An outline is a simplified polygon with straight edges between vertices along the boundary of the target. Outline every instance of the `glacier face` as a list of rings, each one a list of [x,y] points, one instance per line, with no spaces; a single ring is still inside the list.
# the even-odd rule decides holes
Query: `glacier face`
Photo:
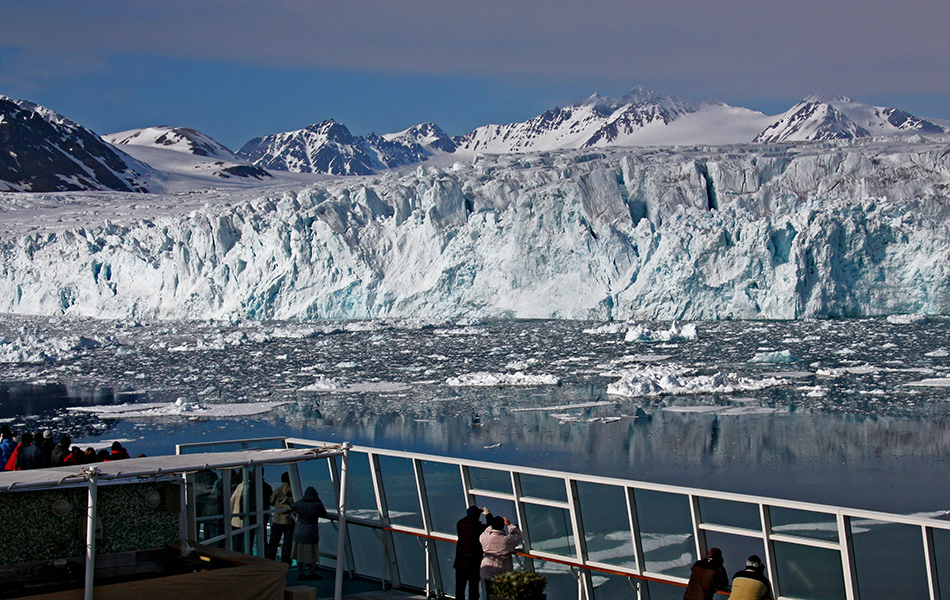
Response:
[[[507,156],[476,156],[473,160],[369,177],[326,178],[317,183],[230,192],[208,191],[158,199],[164,210],[140,210],[141,194],[4,195],[0,217],[0,312],[81,315],[108,318],[252,319],[415,317],[626,319],[808,318],[909,313],[950,314],[950,238],[948,234],[950,162],[946,145],[919,139],[913,142],[876,140],[799,145],[555,152]]]

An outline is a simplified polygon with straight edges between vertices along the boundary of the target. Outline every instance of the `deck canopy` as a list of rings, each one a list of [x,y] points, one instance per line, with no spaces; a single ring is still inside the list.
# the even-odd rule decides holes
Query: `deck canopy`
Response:
[[[15,491],[20,489],[53,487],[73,483],[84,483],[95,469],[99,483],[116,479],[150,477],[162,475],[177,475],[209,469],[225,469],[272,464],[287,464],[334,456],[342,454],[342,447],[337,444],[312,448],[249,450],[172,455],[145,457],[78,465],[28,470],[0,472],[0,492]]]

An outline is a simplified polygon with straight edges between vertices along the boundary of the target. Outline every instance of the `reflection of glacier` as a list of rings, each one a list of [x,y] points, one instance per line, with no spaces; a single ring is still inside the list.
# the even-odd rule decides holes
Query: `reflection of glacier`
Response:
[[[109,195],[17,196],[17,213],[6,218],[0,248],[0,310],[7,312],[127,317],[359,318],[401,316],[444,316],[598,318],[789,318],[948,311],[947,190],[950,173],[945,146],[916,139],[909,142],[859,142],[719,149],[572,151],[516,156],[484,156],[446,168],[422,167],[413,172],[358,179],[327,179],[326,184],[302,189],[264,189],[235,196],[213,191],[192,198]]]

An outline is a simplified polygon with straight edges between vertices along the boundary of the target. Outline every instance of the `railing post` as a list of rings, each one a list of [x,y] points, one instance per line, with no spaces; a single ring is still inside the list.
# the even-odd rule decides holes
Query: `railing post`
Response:
[[[84,600],[93,600],[93,595],[95,571],[96,537],[97,505],[97,482],[100,471],[94,467],[81,470],[88,481],[88,499],[87,503],[86,540],[84,595]]]
[[[777,563],[775,559],[775,554],[774,543],[771,536],[772,532],[771,515],[769,506],[764,504],[759,504],[760,514],[760,520],[765,542],[765,561],[766,569],[769,574],[769,578],[773,586],[773,594],[776,598],[780,595],[778,591]]]
[[[637,571],[641,576],[646,572],[646,568],[640,529],[639,519],[634,488],[625,487],[628,515],[634,549],[637,567]],[[644,585],[644,582],[638,580],[635,587],[637,594],[638,600],[649,600],[650,598],[648,585]]]
[[[423,527],[427,536],[431,536],[433,532],[433,526],[429,506],[424,474],[421,460],[415,459],[411,459],[413,467],[423,523]],[[439,595],[444,596],[444,588],[441,575],[441,567],[438,560],[438,552],[433,541],[427,539],[426,544],[427,572],[431,567],[433,583]],[[433,551],[430,555],[430,544]]]
[[[587,566],[588,556],[586,534],[580,509],[580,501],[576,480],[565,479],[568,502],[575,543],[575,551],[579,561],[583,565]],[[581,569],[578,574],[579,585],[583,595],[583,600],[591,600],[593,596],[593,587],[589,569]]]
[[[523,546],[526,552],[530,554],[531,545],[530,540],[530,532],[522,500],[522,491],[520,477],[518,473],[512,470],[510,473],[514,495],[515,508],[518,521],[517,525],[521,528],[523,536]],[[529,570],[534,571],[534,563],[531,555],[524,558],[524,565]]]
[[[932,528],[923,526],[922,533],[924,547],[925,563],[928,581],[928,586],[931,600],[940,600],[941,596],[940,591],[939,579],[937,571],[937,563]]]
[[[390,574],[390,580],[394,588],[399,589],[401,585],[398,567],[398,560],[396,556],[394,538],[391,529],[391,522],[389,517],[388,504],[385,494],[385,490],[378,453],[366,453],[370,462],[371,477],[377,504],[379,518],[383,528],[381,533],[385,551],[388,561],[388,566]]]
[[[346,534],[346,501],[347,483],[349,467],[349,458],[350,444],[346,441],[342,446],[340,482],[337,511],[338,513],[338,532],[336,560],[336,568],[334,590],[334,600],[342,600],[342,591],[344,558]]]
[[[708,548],[705,536],[705,532],[701,527],[702,520],[700,506],[698,497],[691,494],[688,496],[695,543],[697,553],[697,561],[705,558]]]
[[[846,596],[847,600],[860,600],[856,567],[854,559],[853,534],[851,524],[851,518],[839,511],[836,516],[837,520],[839,541],[841,549],[841,554]]]

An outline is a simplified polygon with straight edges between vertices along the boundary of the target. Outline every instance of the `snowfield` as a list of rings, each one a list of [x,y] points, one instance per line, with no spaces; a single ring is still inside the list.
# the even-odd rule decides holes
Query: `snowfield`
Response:
[[[572,150],[511,155],[441,155],[420,166],[373,176],[247,182],[238,187],[207,188],[172,194],[134,194],[110,192],[0,193],[0,313],[177,319],[555,318],[615,320],[780,319],[896,314],[919,315],[950,313],[949,211],[950,159],[946,144],[917,137],[902,139],[871,139],[761,146]]]

